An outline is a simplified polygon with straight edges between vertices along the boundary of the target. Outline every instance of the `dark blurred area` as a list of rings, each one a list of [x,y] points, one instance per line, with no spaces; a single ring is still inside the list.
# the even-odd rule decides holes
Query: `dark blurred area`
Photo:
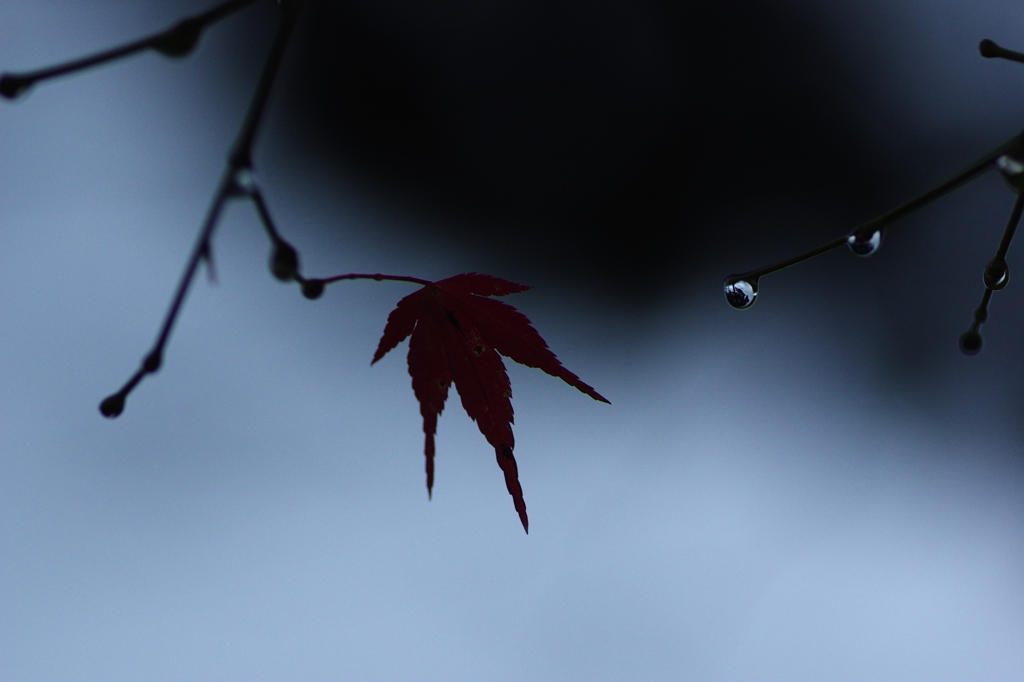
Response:
[[[643,324],[674,303],[683,289],[718,294],[721,278],[805,252],[924,191],[1017,131],[999,116],[1017,101],[1000,77],[1016,75],[1016,65],[980,59],[976,41],[991,34],[993,21],[942,33],[918,15],[761,0],[733,2],[646,0],[516,2],[309,0],[275,97],[277,122],[268,133],[340,188],[399,219],[371,216],[359,230],[369,241],[413,243],[426,263],[459,251],[463,265],[534,284],[579,306],[599,305],[600,315],[641,338]],[[943,362],[961,358],[957,345],[981,294],[981,271],[992,256],[1012,200],[991,176],[904,220],[887,234],[881,254],[866,260],[834,252],[764,281],[758,310],[791,319],[812,309],[814,295],[839,327],[878,353],[874,368],[887,391],[897,384],[921,401],[937,394]],[[248,70],[262,61],[276,17],[269,4],[226,25]],[[1002,339],[1016,338],[1002,297],[993,309]],[[928,297],[907,281],[930,282]]]
[[[721,295],[721,278],[802,253],[922,192],[1019,130],[1019,65],[978,57],[977,40],[990,36],[1012,46],[997,12],[974,21],[967,14],[900,3],[886,7],[759,0],[734,2],[646,0],[466,2],[462,0],[308,0],[256,148],[273,207],[301,200],[321,213],[280,225],[306,258],[316,249],[342,258],[367,245],[403,257],[402,273],[433,277],[476,269],[539,286],[564,323],[566,309],[578,320],[600,320],[602,342],[639,349],[652,324],[689,295],[715,298],[719,313],[733,315]],[[899,222],[875,258],[855,258],[845,248],[764,280],[755,310],[742,314],[744,334],[758,335],[773,324],[794,325],[804,314],[841,331],[854,353],[871,348],[870,370],[887,393],[897,387],[916,402],[940,401],[951,382],[943,367],[963,359],[956,345],[982,295],[981,271],[992,256],[1013,198],[992,175]],[[183,64],[154,60],[170,73],[192,71],[190,86],[204,92],[187,129],[207,131],[218,169],[249,100],[276,30],[280,7],[264,0],[217,25]],[[147,7],[134,24],[68,47],[66,58],[135,37],[207,8],[207,0],[164,0]],[[1023,371],[997,343],[1013,347],[1024,334],[1012,297],[999,295],[993,305],[982,358],[998,358],[1000,379]],[[352,257],[317,272],[386,269],[394,262]],[[281,186],[283,177],[311,190],[307,197]],[[70,35],[81,37],[80,23],[64,12]],[[126,15],[139,5],[111,0]],[[710,319],[691,316],[686,324],[711,325]],[[228,121],[215,134],[214,111]],[[326,209],[345,205],[344,216]]]
[[[546,279],[575,278],[634,304],[655,299],[667,282],[684,283],[695,265],[713,262],[751,263],[767,238],[800,250],[834,236],[835,225],[880,204],[875,196],[887,179],[863,132],[868,97],[858,75],[820,35],[812,19],[793,7],[754,0],[728,3],[663,0],[524,0],[515,2],[314,0],[307,9],[282,92],[294,145],[354,178],[366,191],[426,218],[417,227],[478,251],[492,263],[511,262]],[[728,221],[770,204],[808,201],[835,208],[843,217],[815,231],[797,223],[784,234],[766,235],[760,220]]]

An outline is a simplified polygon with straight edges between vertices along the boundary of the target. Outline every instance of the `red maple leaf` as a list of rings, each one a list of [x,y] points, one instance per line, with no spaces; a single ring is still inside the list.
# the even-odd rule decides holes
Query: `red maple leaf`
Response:
[[[419,402],[423,421],[428,495],[432,494],[437,417],[443,411],[450,384],[454,383],[465,410],[495,450],[506,484],[524,528],[528,533],[528,518],[513,451],[511,386],[500,355],[560,378],[596,400],[609,402],[561,364],[526,316],[507,304],[486,297],[522,292],[532,288],[488,275],[467,273],[431,283],[400,300],[390,315],[371,364],[376,362],[410,335],[408,362],[414,393]]]

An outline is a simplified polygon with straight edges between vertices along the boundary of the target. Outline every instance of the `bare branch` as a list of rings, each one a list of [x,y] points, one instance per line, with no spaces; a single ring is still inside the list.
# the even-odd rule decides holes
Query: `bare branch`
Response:
[[[104,399],[99,406],[103,416],[114,418],[122,412],[128,396],[146,375],[158,371],[162,363],[163,352],[201,260],[212,261],[212,238],[225,203],[232,197],[248,195],[253,197],[261,216],[269,221],[269,214],[256,186],[251,163],[252,147],[265,112],[268,99],[302,5],[304,0],[288,0],[281,5],[282,14],[277,33],[243,124],[229,155],[228,163],[198,236],[156,341],[139,368],[119,391]],[[199,16],[217,18],[246,4],[252,0],[234,0]],[[296,254],[293,267],[296,275],[298,266]],[[285,243],[277,236],[278,245]],[[271,230],[272,239],[276,234],[276,230]]]
[[[984,39],[979,45],[980,54],[984,57],[989,58],[1001,58],[1013,61],[1024,63],[1024,53],[1009,50],[1000,46],[990,39]]]
[[[979,330],[982,324],[988,320],[988,308],[993,292],[1005,288],[1009,280],[1009,270],[1005,260],[1005,256],[1017,228],[1024,213],[1024,194],[1018,194],[1017,198],[995,256],[986,266],[983,279],[986,287],[981,302],[975,312],[972,324],[968,331],[961,336],[959,341],[962,352],[968,355],[975,355],[981,350],[982,340]]]
[[[159,33],[110,49],[48,68],[22,73],[6,73],[0,76],[0,96],[13,99],[25,94],[35,83],[76,72],[129,56],[148,49],[152,49],[166,56],[178,58],[189,54],[194,48],[206,27],[252,3],[256,0],[230,0],[202,13],[182,20],[173,26]]]
[[[731,275],[723,281],[726,289],[740,281],[753,282],[764,276],[799,263],[846,244],[850,245],[859,255],[870,255],[878,246],[861,253],[854,246],[875,234],[879,234],[887,226],[935,201],[951,191],[967,183],[993,167],[997,167],[1007,175],[1024,175],[1024,131],[982,157],[959,173],[918,196],[878,217],[861,224],[848,234],[834,239],[809,251],[782,261],[744,273]],[[750,305],[734,305],[734,307],[744,308]],[[1012,165],[1019,157],[1022,161]]]

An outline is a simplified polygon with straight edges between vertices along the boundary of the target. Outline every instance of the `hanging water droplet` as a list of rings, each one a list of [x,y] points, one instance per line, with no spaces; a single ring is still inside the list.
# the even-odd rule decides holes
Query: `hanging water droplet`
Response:
[[[201,35],[204,25],[201,21],[191,18],[182,21],[174,27],[156,38],[152,43],[152,47],[165,56],[178,58],[188,55],[195,47]]]
[[[995,258],[986,265],[984,273],[984,282],[986,287],[991,290],[1001,290],[1007,285],[1009,277],[1008,267],[1005,261],[1001,258]]]
[[[746,309],[753,305],[758,293],[758,279],[754,278],[749,280],[742,279],[736,280],[727,279],[724,286],[724,293],[728,303],[733,307],[737,309]]]
[[[1007,154],[998,157],[994,163],[1004,177],[1012,186],[1018,190],[1024,189],[1024,163],[1019,159]]]
[[[4,74],[0,79],[0,95],[8,99],[14,99],[22,95],[30,88],[34,81],[18,76],[11,74]]]
[[[120,393],[109,396],[101,402],[100,407],[101,414],[108,418],[115,418],[122,413],[125,405],[125,396]]]
[[[875,228],[864,228],[856,230],[849,235],[847,239],[847,243],[850,249],[854,254],[864,257],[870,256],[876,252],[880,247],[882,242],[882,230]]]
[[[294,279],[299,270],[298,255],[292,246],[281,239],[277,244],[270,261],[270,267],[273,274],[277,279],[283,282],[288,282]]]
[[[963,353],[967,355],[974,355],[978,353],[982,346],[982,337],[977,331],[972,329],[966,332],[960,337],[959,342],[960,348]]]
[[[323,281],[312,279],[310,280],[306,280],[302,285],[302,292],[305,297],[310,300],[316,300],[323,294],[325,285]]]
[[[996,165],[1001,172],[1006,175],[1013,176],[1019,175],[1024,172],[1024,164],[1011,156],[1003,154],[996,159]]]

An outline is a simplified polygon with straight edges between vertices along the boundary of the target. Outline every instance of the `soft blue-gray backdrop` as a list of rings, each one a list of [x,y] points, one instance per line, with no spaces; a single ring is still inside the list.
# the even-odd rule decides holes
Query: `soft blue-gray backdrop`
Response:
[[[368,361],[392,304],[411,289],[400,283],[342,282],[313,304],[268,276],[266,241],[249,206],[232,206],[216,239],[217,284],[197,281],[158,376],[146,379],[116,422],[99,417],[96,403],[126,378],[153,339],[249,96],[259,64],[240,65],[218,26],[189,58],[177,63],[151,55],[37,88],[21,102],[0,102],[0,680],[871,680],[1024,679],[1024,391],[1021,387],[1024,298],[1016,280],[996,298],[983,354],[966,359],[954,347],[981,292],[979,271],[995,248],[1011,198],[997,178],[988,177],[910,222],[905,238],[890,237],[876,264],[841,253],[766,280],[758,305],[742,314],[722,301],[718,264],[643,319],[609,310],[563,287],[516,297],[563,361],[614,403],[599,405],[544,374],[514,366],[517,453],[532,524],[524,536],[489,448],[453,399],[440,422],[436,488],[429,504],[423,486],[420,420],[400,349],[371,369]],[[1018,3],[898,1],[812,7],[895,106],[887,122],[939,150],[921,168],[921,188],[969,159],[943,148],[983,150],[1015,132],[1024,118],[1024,69],[975,57],[979,37],[1024,47]],[[271,207],[313,274],[386,271],[433,278],[489,267],[473,254],[383,229],[416,217],[383,205],[290,153],[272,111],[256,154]],[[36,68],[149,32],[206,3],[62,2],[0,2],[0,71]],[[899,369],[875,312],[888,304],[922,315],[941,343],[905,391]],[[816,217],[813,206],[766,209],[766,230]],[[862,289],[839,291],[829,285],[833,271],[860,268]]]

